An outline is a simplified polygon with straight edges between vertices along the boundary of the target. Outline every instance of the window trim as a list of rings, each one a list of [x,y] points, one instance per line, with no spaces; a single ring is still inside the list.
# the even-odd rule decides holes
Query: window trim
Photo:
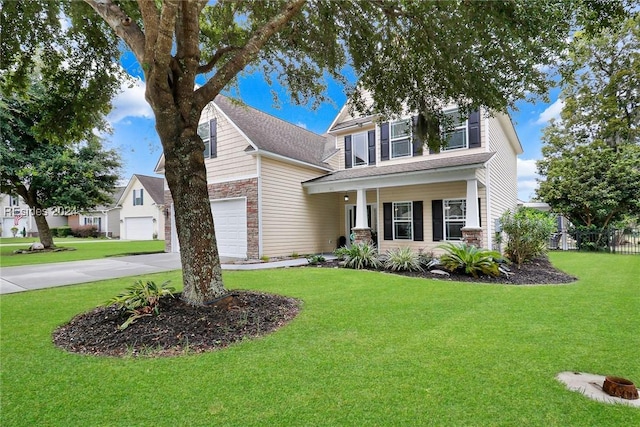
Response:
[[[410,241],[414,241],[413,206],[413,201],[399,201],[397,202],[392,202],[391,220],[392,224],[392,232],[393,240]],[[410,237],[406,238],[402,237],[402,238],[397,237],[396,232],[396,223],[408,223],[411,233]],[[396,214],[397,206],[401,204],[409,206],[409,212],[408,219],[402,219],[400,220],[396,219]]]
[[[133,192],[133,206],[143,206],[143,189],[134,189]]]
[[[389,122],[389,158],[392,159],[404,158],[413,156],[413,143],[412,126],[412,122],[411,118],[407,118],[409,119],[404,119],[392,121]],[[394,143],[400,141],[406,140],[408,138],[409,146],[408,151],[406,155],[399,156],[395,155],[394,157]],[[403,122],[407,123],[409,131],[407,136],[399,137],[393,137],[393,126]]]
[[[460,237],[460,239],[453,239],[449,236],[447,224],[452,223],[462,223],[462,228],[466,227],[466,217],[467,213],[466,204],[467,203],[466,198],[454,198],[450,199],[443,199],[442,203],[443,209],[443,241],[463,241],[463,236]],[[449,219],[447,214],[448,210],[447,208],[449,203],[453,201],[456,202],[462,202],[463,204],[464,210],[462,219]]]
[[[211,158],[211,140],[210,121],[205,121],[207,122],[202,122],[198,124],[197,132],[203,142],[205,147],[203,153],[205,159]],[[200,127],[206,127],[206,136],[204,137],[200,133]]]
[[[20,201],[19,196],[15,195],[9,195],[9,206],[12,207],[16,207],[20,206]]]
[[[352,162],[351,167],[354,168],[363,167],[369,165],[369,154],[368,135],[368,131],[358,132],[360,133],[351,134],[351,154]],[[356,148],[355,137],[358,136],[363,136],[364,150],[366,158],[365,162],[361,164],[356,164],[356,151],[355,146]]]
[[[457,126],[454,126],[452,130],[446,133],[442,128],[442,139],[447,141],[447,146],[442,147],[441,151],[451,151],[469,149],[469,143],[468,116],[464,121],[460,122]],[[452,135],[459,131],[464,131],[465,137],[463,146],[451,148],[448,147],[448,143],[449,143],[447,135]],[[458,113],[459,116],[459,111],[458,107],[453,109],[443,110],[444,116]]]

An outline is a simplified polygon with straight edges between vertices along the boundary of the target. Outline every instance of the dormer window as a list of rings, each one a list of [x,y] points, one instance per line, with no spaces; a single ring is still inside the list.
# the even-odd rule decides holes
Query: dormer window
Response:
[[[391,158],[399,158],[412,156],[413,150],[412,151],[411,130],[411,120],[407,119],[390,123],[390,136]]]

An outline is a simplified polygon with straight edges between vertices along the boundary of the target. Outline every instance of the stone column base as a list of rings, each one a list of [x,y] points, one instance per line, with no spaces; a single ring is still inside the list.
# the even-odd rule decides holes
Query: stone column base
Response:
[[[351,233],[355,236],[354,237],[353,243],[368,243],[368,244],[372,242],[372,238],[371,229],[369,228],[353,228]]]
[[[472,245],[478,248],[482,248],[483,236],[483,232],[482,228],[472,227],[464,227],[462,229],[463,241],[469,245]]]

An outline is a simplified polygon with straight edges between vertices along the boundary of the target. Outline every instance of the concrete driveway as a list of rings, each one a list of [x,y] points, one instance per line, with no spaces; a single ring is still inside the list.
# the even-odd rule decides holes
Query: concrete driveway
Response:
[[[157,254],[116,257],[91,260],[0,268],[0,294],[5,294],[88,282],[175,270],[181,269],[180,255],[176,253],[161,253]],[[286,260],[277,262],[246,264],[233,264],[234,258],[221,258],[223,270],[252,270],[270,268],[289,267],[305,265],[309,262],[304,258]]]

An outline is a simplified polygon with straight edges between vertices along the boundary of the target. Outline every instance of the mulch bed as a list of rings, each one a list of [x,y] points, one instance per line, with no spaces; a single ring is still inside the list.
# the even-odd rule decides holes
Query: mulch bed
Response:
[[[74,353],[122,357],[127,356],[168,356],[217,350],[244,339],[260,337],[276,330],[291,321],[299,312],[302,302],[293,298],[251,291],[234,291],[236,301],[228,307],[195,307],[182,302],[179,294],[174,298],[162,297],[158,315],[140,318],[124,330],[117,329],[128,318],[127,314],[113,307],[100,307],[79,315],[53,332],[53,341],[57,346]],[[393,274],[447,281],[520,285],[547,284],[560,284],[574,282],[576,278],[554,268],[546,258],[540,258],[519,268],[512,266],[509,277],[502,276],[497,278],[486,276],[476,278],[453,272],[448,276],[439,276],[429,272],[401,272]],[[338,268],[339,261],[331,261],[318,265],[304,268]]]

